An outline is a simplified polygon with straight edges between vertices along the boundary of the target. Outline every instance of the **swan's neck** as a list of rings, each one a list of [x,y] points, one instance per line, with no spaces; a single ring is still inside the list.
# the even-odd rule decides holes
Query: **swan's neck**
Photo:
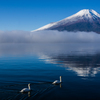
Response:
[[[60,75],[60,82],[62,82],[62,77]]]
[[[30,86],[30,84],[28,84],[28,88],[31,89]]]

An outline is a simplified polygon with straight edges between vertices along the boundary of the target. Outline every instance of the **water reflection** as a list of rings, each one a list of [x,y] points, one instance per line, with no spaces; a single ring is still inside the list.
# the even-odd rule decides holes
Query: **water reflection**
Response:
[[[25,93],[21,93],[22,95],[27,94],[28,96],[26,97],[31,97],[31,91]]]
[[[62,88],[62,84],[60,82],[60,88]]]
[[[66,70],[71,70],[77,73],[78,76],[82,76],[86,77],[89,76],[94,77],[100,70],[100,54],[94,54],[92,55],[87,55],[89,56],[85,55],[84,56],[78,55],[73,56],[75,55],[71,56],[63,56],[53,57],[52,60],[52,63],[54,58],[54,62],[57,63],[62,64],[64,68],[65,66]]]
[[[26,56],[24,55],[32,56],[36,55],[41,60],[45,61],[47,63],[58,64],[62,67],[65,67],[66,70],[71,70],[75,72],[79,76],[89,77],[87,76],[94,77],[100,70],[100,48],[99,44],[95,43],[97,44],[74,44],[68,43],[70,44],[64,43],[47,44],[41,44],[35,43],[33,44],[0,44],[0,54],[1,58],[7,56]]]
[[[59,65],[66,68],[66,70],[71,70],[77,73],[78,76],[82,76],[87,77],[89,76],[94,77],[100,70],[100,55],[98,52],[97,54],[93,54],[92,56],[92,54],[86,55],[69,55],[71,54],[67,55],[61,55],[57,56],[47,57],[45,56],[40,59],[44,59],[45,61],[46,62],[56,64],[61,64]]]

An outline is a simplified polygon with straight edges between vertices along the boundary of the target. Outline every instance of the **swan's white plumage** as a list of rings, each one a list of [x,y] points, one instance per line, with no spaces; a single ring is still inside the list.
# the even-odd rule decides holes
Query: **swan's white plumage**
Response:
[[[59,80],[55,80],[52,84],[56,85],[62,83],[62,76],[60,76],[60,82]]]
[[[22,93],[31,91],[30,84],[28,84],[28,88],[23,88],[20,92]]]

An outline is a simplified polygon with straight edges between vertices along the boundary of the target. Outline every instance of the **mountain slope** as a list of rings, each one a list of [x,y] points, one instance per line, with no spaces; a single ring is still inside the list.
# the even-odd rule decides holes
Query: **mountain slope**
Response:
[[[48,24],[40,28],[35,30],[35,31],[44,30],[52,30],[65,31],[63,30],[72,31],[86,31],[88,32],[93,31],[99,33],[100,33],[100,13],[99,15],[96,11],[87,9],[84,9],[75,14],[60,21]]]

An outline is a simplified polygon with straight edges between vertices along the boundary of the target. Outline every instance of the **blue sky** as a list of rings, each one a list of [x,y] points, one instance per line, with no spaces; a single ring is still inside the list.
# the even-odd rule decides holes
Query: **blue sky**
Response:
[[[0,0],[0,30],[5,30],[3,31],[12,30],[20,30],[29,31],[34,30],[49,23],[58,21],[67,17],[73,14],[74,14],[80,10],[85,9],[93,9],[100,13],[100,0]]]

